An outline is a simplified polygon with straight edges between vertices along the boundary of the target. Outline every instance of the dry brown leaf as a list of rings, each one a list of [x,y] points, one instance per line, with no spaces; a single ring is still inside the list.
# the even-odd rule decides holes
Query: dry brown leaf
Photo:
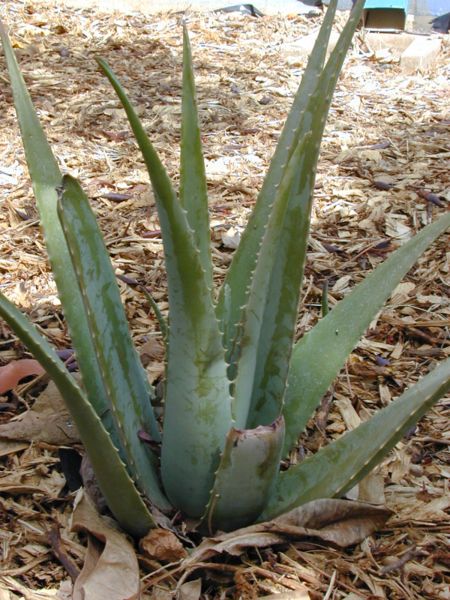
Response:
[[[79,435],[72,420],[54,383],[50,382],[46,389],[36,400],[32,408],[6,424],[0,426],[0,438],[11,440],[36,441],[59,445],[65,445],[79,442]]]
[[[375,531],[384,525],[393,513],[387,508],[365,503],[334,499],[320,499],[305,504],[267,523],[261,524],[266,526],[266,530],[274,531],[295,537],[315,537],[322,541],[334,544],[340,547],[346,547],[360,542]]]
[[[172,562],[179,560],[186,557],[187,553],[180,541],[173,532],[166,529],[159,528],[155,529],[151,529],[147,535],[140,540],[139,545],[141,552],[148,558],[157,560],[163,563]]]
[[[386,508],[364,503],[333,499],[321,499],[310,502],[268,522],[260,523],[228,533],[205,539],[184,563],[187,566],[224,552],[235,556],[240,555],[247,547],[263,547],[311,538],[340,547],[346,547],[360,542],[375,531],[384,525],[393,512]]]
[[[76,498],[72,522],[72,531],[83,532],[88,535],[88,548],[83,568],[74,585],[72,600],[136,600],[139,596],[140,585],[138,561],[133,547],[125,535],[121,533],[108,524],[96,511],[93,505],[81,489]]]
[[[0,395],[16,387],[19,382],[24,378],[32,375],[37,376],[44,374],[45,371],[38,361],[31,359],[20,359],[22,360],[13,361],[6,365],[0,367]]]
[[[177,595],[177,600],[199,600],[201,593],[202,581],[200,577],[198,579],[184,583],[179,587]]]

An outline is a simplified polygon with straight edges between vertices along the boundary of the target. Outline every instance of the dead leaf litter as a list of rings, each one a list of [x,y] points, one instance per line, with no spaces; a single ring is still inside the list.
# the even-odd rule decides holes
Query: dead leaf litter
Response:
[[[163,313],[168,311],[159,226],[146,172],[119,104],[93,59],[99,54],[108,60],[128,91],[171,176],[177,183],[181,76],[181,16],[169,13],[153,16],[65,8],[58,3],[5,0],[0,7],[0,16],[7,25],[29,89],[62,169],[80,178],[98,215],[117,274],[135,342],[143,351],[149,376],[156,384],[162,376],[161,336],[156,321],[139,286],[126,284],[127,278],[149,289]],[[449,206],[450,44],[445,38],[439,59],[431,71],[404,76],[394,52],[373,53],[359,32],[339,82],[324,139],[316,186],[316,201],[298,336],[308,330],[318,318],[322,286],[327,280],[331,307],[394,249]],[[441,400],[395,449],[377,473],[353,494],[361,500],[387,505],[394,515],[380,533],[345,551],[313,538],[261,549],[245,549],[240,556],[203,560],[179,589],[179,598],[256,598],[278,593],[280,598],[393,599],[449,599],[449,399]],[[320,17],[289,16],[254,18],[237,13],[189,14],[211,208],[216,280],[222,278],[255,199],[307,57],[293,57],[292,48],[319,26]],[[34,403],[37,386],[19,385],[0,398],[0,422],[20,432],[20,421],[29,430],[31,444],[12,434],[1,438],[0,508],[2,551],[0,599],[71,598],[72,578],[85,566],[76,594],[83,594],[82,586],[96,585],[84,562],[97,548],[89,531],[90,548],[71,528],[74,498],[61,474],[59,449],[79,446],[66,414],[51,420],[52,401]],[[327,396],[292,460],[297,460],[368,418],[373,411],[390,402],[439,360],[450,355],[449,238],[443,235],[416,264],[371,326]],[[46,256],[16,121],[5,64],[1,58],[0,203],[0,289],[24,311],[60,351],[71,346]],[[143,548],[162,548],[170,558],[184,553],[169,534],[142,545],[138,554],[144,598],[172,599],[181,572]],[[7,326],[0,323],[0,367],[30,356]],[[137,586],[133,578],[129,593],[132,598]]]

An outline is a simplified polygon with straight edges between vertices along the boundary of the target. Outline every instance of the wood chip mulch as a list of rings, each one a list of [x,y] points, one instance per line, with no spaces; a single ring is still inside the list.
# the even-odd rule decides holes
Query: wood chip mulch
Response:
[[[107,14],[92,10],[62,8],[58,3],[6,0],[0,7],[0,16],[8,27],[28,86],[61,168],[78,177],[92,200],[118,274],[148,286],[164,312],[167,308],[161,244],[155,208],[145,169],[117,99],[97,67],[94,56],[105,56],[127,89],[172,177],[177,183],[181,74],[181,31],[179,15]],[[450,45],[447,39],[435,67],[427,73],[403,76],[394,53],[372,52],[359,32],[340,79],[324,140],[316,187],[316,203],[298,335],[312,327],[319,314],[322,285],[328,280],[331,306],[404,240],[449,208]],[[203,572],[203,598],[255,598],[277,592],[294,592],[305,584],[312,599],[448,599],[450,579],[449,540],[450,527],[448,399],[443,399],[398,446],[368,483],[367,497],[383,501],[396,512],[385,531],[346,551],[304,544],[244,555],[238,565]],[[210,196],[216,273],[219,280],[250,212],[307,57],[295,54],[296,43],[319,26],[320,17],[244,17],[238,13],[190,14],[190,31],[194,58]],[[438,361],[450,355],[449,236],[442,236],[408,274],[351,357],[311,424],[300,451],[311,452],[392,400]],[[0,599],[63,598],[68,575],[58,558],[58,546],[79,566],[85,553],[81,541],[67,530],[73,501],[60,470],[59,448],[52,443],[1,445],[0,510],[1,559]],[[5,63],[0,57],[0,290],[25,311],[59,350],[70,346],[53,280],[49,271],[14,111]],[[136,345],[150,345],[149,372],[155,382],[162,373],[162,360],[155,356],[160,338],[157,324],[138,288],[120,282]],[[28,384],[0,399],[0,422],[6,423],[34,401]],[[0,323],[0,365],[28,354],[4,323]],[[169,598],[176,581],[162,578],[146,598]],[[150,576],[144,562],[141,576]]]

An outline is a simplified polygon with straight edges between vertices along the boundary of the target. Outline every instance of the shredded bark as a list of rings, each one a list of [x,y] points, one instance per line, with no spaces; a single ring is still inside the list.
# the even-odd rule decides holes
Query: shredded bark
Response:
[[[5,0],[0,7],[32,97],[62,169],[79,178],[92,201],[114,264],[135,341],[143,349],[150,378],[157,384],[163,375],[162,343],[158,323],[141,290],[144,285],[166,314],[167,298],[159,225],[146,171],[118,101],[93,59],[100,55],[108,61],[125,86],[176,185],[178,177],[182,40],[179,14],[123,14],[62,7],[59,3]],[[330,307],[406,239],[449,208],[450,46],[446,38],[435,66],[428,72],[404,76],[394,53],[371,51],[360,32],[348,57],[335,96],[324,139],[316,186],[316,199],[298,335],[310,329],[319,316],[323,283],[328,282]],[[384,502],[396,513],[385,530],[346,552],[312,543],[246,553],[239,559],[207,563],[195,574],[203,579],[203,598],[253,598],[307,588],[310,598],[448,599],[449,469],[448,399],[441,400],[397,446],[365,489],[372,501]],[[256,18],[235,13],[189,14],[189,18],[211,207],[211,222],[216,279],[221,280],[251,209],[306,62],[297,45],[302,38],[318,28],[321,17],[279,16]],[[365,419],[397,396],[440,360],[450,355],[449,238],[443,235],[408,274],[355,350],[291,459],[295,462]],[[11,592],[9,598],[61,598],[85,557],[85,546],[68,530],[73,500],[59,468],[58,446],[46,443],[15,444],[1,444],[0,515],[2,546],[1,589]],[[0,289],[38,325],[59,351],[71,347],[46,255],[16,120],[4,59],[0,58],[0,92]],[[153,581],[145,598],[172,598],[180,573],[142,558],[142,578]],[[34,402],[28,386],[20,386],[0,399],[0,421],[4,424]],[[8,327],[0,322],[0,365],[30,355]]]

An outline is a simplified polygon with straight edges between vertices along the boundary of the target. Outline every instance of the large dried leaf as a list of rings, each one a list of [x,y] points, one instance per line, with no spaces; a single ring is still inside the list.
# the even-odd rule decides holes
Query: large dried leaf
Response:
[[[310,502],[275,519],[240,529],[233,532],[205,539],[189,558],[183,563],[185,567],[190,567],[197,562],[203,561],[222,553],[238,556],[248,547],[265,547],[313,538],[318,541],[342,547],[346,547],[360,542],[375,531],[381,528],[392,514],[390,510],[386,508],[363,503],[332,499],[321,499]]]
[[[202,582],[201,578],[186,582],[181,585],[178,590],[177,595],[177,600],[199,600],[201,596],[201,592]]]
[[[140,588],[138,563],[133,547],[124,534],[111,527],[96,511],[82,490],[77,497],[73,515],[72,526],[73,531],[86,533],[88,537],[88,549],[82,570],[75,583],[72,600],[133,600],[138,598]]]
[[[36,400],[32,408],[5,424],[0,425],[0,438],[15,440],[42,442],[57,445],[66,445],[80,442],[79,434],[73,421],[55,384],[52,380]]]

